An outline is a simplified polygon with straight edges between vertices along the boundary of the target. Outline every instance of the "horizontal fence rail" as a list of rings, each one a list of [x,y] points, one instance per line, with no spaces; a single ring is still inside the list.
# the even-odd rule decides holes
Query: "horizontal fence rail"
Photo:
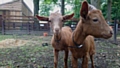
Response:
[[[38,34],[42,34],[44,32],[49,32],[49,28],[50,28],[48,23],[39,23],[39,21],[33,16],[14,16],[10,15],[12,16],[3,15],[3,17],[1,14],[0,19],[1,20],[0,23],[1,27],[0,25],[1,33],[4,34],[33,34],[37,33]],[[39,26],[42,24],[44,26]]]
[[[37,17],[31,16],[22,16],[8,15],[0,15],[0,29],[2,34],[38,34],[42,35],[44,32],[48,32],[49,35],[50,33],[50,28],[49,23],[44,23],[40,22],[39,24],[39,21],[35,18]],[[67,26],[69,26],[74,30],[76,26],[78,21],[80,20],[78,19],[72,19],[68,21],[63,21],[66,22],[74,22],[71,24],[66,24],[68,25],[64,24]]]
[[[44,31],[45,32],[48,32],[50,35],[50,27],[49,23],[44,23],[40,22],[39,24],[39,22],[36,18],[35,16],[22,16],[8,15],[0,15],[0,29],[2,34],[14,34],[18,33],[19,35],[19,33],[24,34],[34,34],[34,33],[42,35]],[[68,21],[64,21],[65,23],[69,23],[68,24],[64,24],[64,26],[68,26],[72,28],[73,31],[75,29],[77,24],[79,20],[79,19],[74,18]],[[118,24],[118,31],[120,27],[119,24],[118,22]],[[115,22],[113,19],[111,22]],[[114,29],[114,24],[112,26]],[[119,32],[120,31],[116,32],[119,33]]]

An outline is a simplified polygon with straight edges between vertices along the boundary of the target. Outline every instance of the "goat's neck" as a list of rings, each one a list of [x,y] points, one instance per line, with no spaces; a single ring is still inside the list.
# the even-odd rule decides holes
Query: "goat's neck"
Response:
[[[57,33],[59,34],[54,34],[54,40],[56,41],[60,41],[61,39],[61,32]]]
[[[84,41],[86,37],[87,36],[83,30],[84,26],[83,28],[82,21],[80,21],[77,26],[73,33],[73,39],[76,43],[81,45]]]

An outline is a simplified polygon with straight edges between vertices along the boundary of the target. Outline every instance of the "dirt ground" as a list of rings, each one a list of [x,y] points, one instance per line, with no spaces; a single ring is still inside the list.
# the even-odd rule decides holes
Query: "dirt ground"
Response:
[[[4,46],[10,46],[8,47],[4,47],[0,48],[0,68],[44,68],[42,67],[47,68],[53,68],[53,56],[54,58],[53,53],[53,49],[50,43],[51,37],[51,36],[46,37],[40,36],[17,36],[16,39],[23,41],[18,43],[23,45],[22,46],[15,44],[11,45],[13,42],[12,43],[4,44]],[[112,40],[98,39],[95,41],[96,45],[96,55],[95,53],[94,58],[95,68],[120,68],[120,38],[118,41],[118,45],[115,45]],[[59,57],[58,68],[63,68],[63,57],[64,53],[62,50],[59,54]],[[71,60],[70,58],[71,54],[69,54],[68,64],[69,68],[73,68],[71,66]],[[82,68],[80,67],[81,65],[81,60],[83,59],[79,59],[79,68]],[[89,68],[91,68],[90,63],[91,65],[90,59],[89,61]],[[48,43],[48,46],[43,44],[44,43]],[[14,40],[13,38],[14,42],[17,42]],[[0,45],[2,45],[1,43]]]

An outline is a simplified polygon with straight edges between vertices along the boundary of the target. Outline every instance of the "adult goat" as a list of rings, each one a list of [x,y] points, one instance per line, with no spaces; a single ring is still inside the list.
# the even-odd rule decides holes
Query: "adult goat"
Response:
[[[83,58],[82,63],[82,68],[88,68],[88,63],[89,55],[92,62],[92,68],[94,68],[93,61],[93,55],[95,52],[94,37],[99,38],[103,38],[107,39],[111,37],[112,35],[112,30],[106,22],[103,16],[101,11],[97,9],[93,6],[88,4],[87,1],[85,1],[82,3],[82,7],[80,11],[80,16],[81,14],[80,20],[77,25],[77,26],[73,32],[71,36],[71,39],[67,40],[69,41],[69,48],[72,54],[72,68],[78,68],[78,61],[76,61],[80,58]]]

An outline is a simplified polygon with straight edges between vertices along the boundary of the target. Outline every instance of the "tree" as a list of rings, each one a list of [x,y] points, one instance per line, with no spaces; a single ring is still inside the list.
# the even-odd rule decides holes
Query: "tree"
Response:
[[[34,8],[34,17],[37,13],[38,15],[39,5],[39,0],[33,0]]]
[[[73,4],[74,4],[73,11],[74,9],[75,14],[75,18],[79,18],[80,16],[80,10],[81,2],[83,2],[79,0],[75,0]]]
[[[108,1],[104,0],[103,0],[101,5],[101,9],[103,13],[103,14],[105,17],[107,21],[114,20],[115,18],[120,19],[120,14],[119,11],[120,13],[120,8],[119,3],[120,5],[120,0],[106,0]]]
[[[109,21],[110,23],[111,17],[111,12],[112,0],[107,0],[107,5],[108,3],[107,8],[107,21]]]
[[[39,0],[33,0],[34,8],[34,17],[37,13],[38,15],[39,7]],[[35,30],[39,30],[40,25],[39,27],[39,21],[37,19],[34,24],[36,28]]]
[[[96,8],[100,9],[100,6],[101,0],[91,0],[91,4],[95,6]]]
[[[54,6],[53,2],[50,2],[42,0],[39,2],[39,15],[44,16],[49,16],[50,11],[52,11],[54,7]]]
[[[114,18],[120,19],[120,8],[119,3],[120,5],[120,0],[112,0],[112,9],[111,13],[112,19],[116,19]]]
[[[65,4],[65,0],[61,0],[61,12],[63,16],[65,12],[65,10],[64,12]]]

